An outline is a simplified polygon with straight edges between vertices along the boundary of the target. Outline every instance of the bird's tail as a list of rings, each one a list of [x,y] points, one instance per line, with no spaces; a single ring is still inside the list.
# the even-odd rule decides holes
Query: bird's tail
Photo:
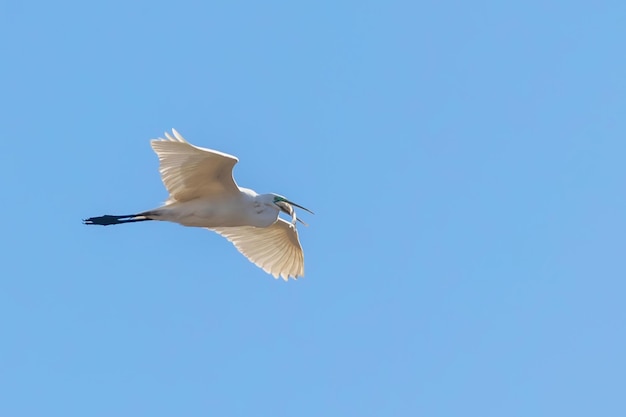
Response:
[[[107,215],[96,217],[92,217],[83,220],[83,224],[90,225],[103,225],[103,226],[145,221],[154,220],[145,216],[145,212],[140,214],[126,215]]]

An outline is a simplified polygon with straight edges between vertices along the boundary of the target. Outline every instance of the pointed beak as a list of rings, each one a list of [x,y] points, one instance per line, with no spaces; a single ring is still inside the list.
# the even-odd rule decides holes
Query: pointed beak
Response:
[[[304,207],[292,202],[288,200],[284,201],[287,202],[289,204],[304,210],[312,214],[315,214],[312,211]]]
[[[304,225],[309,226],[305,222],[298,218],[297,219],[296,213],[293,206],[303,209],[312,214],[314,214],[313,212],[301,206],[286,200],[275,203],[280,209],[283,212],[291,216],[292,218],[292,224],[295,226],[296,221],[298,221]]]

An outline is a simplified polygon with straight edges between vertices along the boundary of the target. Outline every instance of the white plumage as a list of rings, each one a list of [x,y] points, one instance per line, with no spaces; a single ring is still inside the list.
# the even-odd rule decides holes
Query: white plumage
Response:
[[[252,262],[276,278],[281,277],[286,280],[290,277],[297,278],[304,275],[304,258],[295,224],[297,219],[293,206],[308,210],[276,194],[258,194],[252,190],[237,186],[232,174],[233,168],[238,161],[236,157],[218,151],[197,147],[187,142],[177,131],[172,129],[173,136],[165,132],[165,138],[152,140],[151,144],[159,159],[162,180],[170,195],[164,206],[132,215],[118,216],[108,215],[86,219],[85,224],[107,225],[152,220],[171,221],[187,226],[207,228],[221,235],[233,243],[238,250]],[[278,216],[281,211],[293,217],[291,223]]]

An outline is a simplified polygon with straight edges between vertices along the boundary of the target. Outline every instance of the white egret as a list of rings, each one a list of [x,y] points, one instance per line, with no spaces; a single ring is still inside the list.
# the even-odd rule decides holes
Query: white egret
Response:
[[[213,150],[197,147],[187,142],[176,130],[172,129],[173,136],[166,132],[165,137],[152,140],[151,145],[159,158],[161,178],[170,195],[164,206],[130,215],[107,215],[85,219],[84,225],[111,225],[153,220],[168,221],[191,227],[204,227],[217,233],[229,240],[249,260],[276,278],[281,277],[286,280],[290,277],[297,278],[304,275],[304,257],[295,225],[297,220],[303,223],[296,215],[293,206],[313,212],[276,194],[258,194],[253,190],[237,186],[232,171],[238,160],[235,156]],[[291,223],[279,217],[281,211],[292,217]]]

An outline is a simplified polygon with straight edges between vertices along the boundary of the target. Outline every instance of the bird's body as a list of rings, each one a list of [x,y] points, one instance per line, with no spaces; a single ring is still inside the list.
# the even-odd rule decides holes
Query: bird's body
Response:
[[[186,226],[207,228],[227,238],[251,261],[275,277],[296,278],[304,274],[304,259],[295,225],[297,218],[293,206],[308,210],[276,194],[258,194],[253,190],[237,186],[233,178],[232,170],[238,159],[233,156],[213,150],[195,147],[184,140],[182,136],[173,129],[173,137],[166,132],[166,139],[152,140],[151,145],[159,157],[161,177],[170,195],[164,206],[131,215],[117,216],[108,215],[86,219],[84,224],[108,225],[153,220],[174,222]],[[291,223],[278,216],[281,211],[293,217]]]
[[[188,201],[179,202],[177,201],[171,202],[162,207],[147,212],[153,220],[158,220],[174,222],[185,226],[210,228],[217,227],[233,227],[244,226],[267,227],[276,222],[279,216],[279,209],[265,206],[258,200],[259,195],[250,189],[242,189],[241,193],[237,194],[199,198]]]

